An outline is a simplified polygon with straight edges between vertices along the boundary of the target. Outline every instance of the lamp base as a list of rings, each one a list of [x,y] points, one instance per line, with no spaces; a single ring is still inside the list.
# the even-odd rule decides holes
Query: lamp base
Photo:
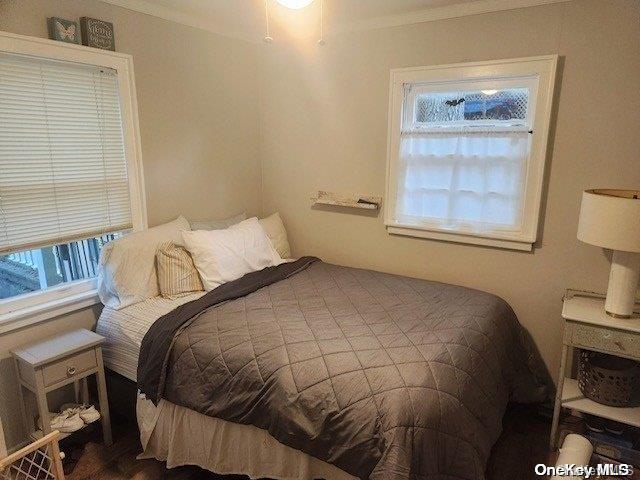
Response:
[[[630,318],[633,314],[635,304],[636,294],[640,277],[640,254],[631,252],[614,251],[612,261],[605,305],[605,312],[609,315],[615,318]]]

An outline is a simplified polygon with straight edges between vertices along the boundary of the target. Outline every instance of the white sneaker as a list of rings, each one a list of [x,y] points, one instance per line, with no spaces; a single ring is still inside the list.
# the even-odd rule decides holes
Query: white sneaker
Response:
[[[67,412],[70,414],[78,414],[85,424],[93,423],[101,418],[101,416],[97,409],[92,405],[87,406],[83,405],[74,404],[68,403],[70,404],[64,404],[61,408],[63,412]]]
[[[52,430],[57,430],[63,433],[71,433],[82,429],[85,425],[84,421],[80,418],[79,414],[66,411],[56,414],[51,412],[49,413],[50,419],[50,426]],[[38,419],[38,425],[42,430],[42,419]]]
[[[92,405],[88,406],[89,407],[82,406],[79,414],[82,420],[87,424],[92,423],[100,419],[101,415],[96,408]]]

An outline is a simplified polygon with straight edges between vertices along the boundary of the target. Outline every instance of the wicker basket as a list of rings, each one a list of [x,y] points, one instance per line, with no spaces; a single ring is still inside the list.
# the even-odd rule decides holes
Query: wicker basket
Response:
[[[581,392],[588,398],[602,404],[617,407],[635,407],[640,406],[640,363],[638,362],[614,356],[583,350],[580,354],[578,373],[578,381]]]

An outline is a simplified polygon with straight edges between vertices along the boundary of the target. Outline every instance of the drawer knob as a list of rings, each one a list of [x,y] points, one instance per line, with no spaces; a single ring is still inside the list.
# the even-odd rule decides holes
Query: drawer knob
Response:
[[[68,376],[72,376],[75,375],[76,371],[76,367],[72,366],[70,367],[68,367],[67,372]]]

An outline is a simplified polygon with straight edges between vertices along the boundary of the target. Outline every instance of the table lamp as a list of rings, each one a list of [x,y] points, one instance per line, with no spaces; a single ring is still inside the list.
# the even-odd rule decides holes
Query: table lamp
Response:
[[[591,189],[583,192],[577,237],[583,242],[612,250],[613,254],[605,305],[605,310],[608,315],[618,318],[630,318],[633,312],[640,274],[640,190]]]

